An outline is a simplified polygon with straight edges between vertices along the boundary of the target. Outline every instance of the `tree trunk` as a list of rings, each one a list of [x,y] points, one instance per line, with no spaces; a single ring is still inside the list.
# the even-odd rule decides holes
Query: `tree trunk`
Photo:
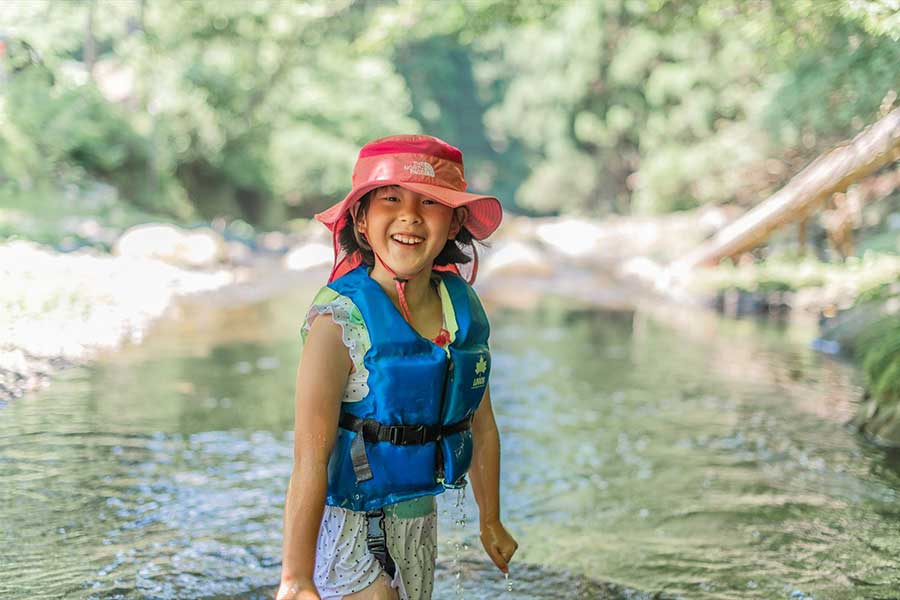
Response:
[[[88,4],[88,10],[85,23],[85,35],[83,55],[86,70],[92,81],[94,77],[94,68],[96,60],[96,43],[94,33],[94,23],[96,7],[96,0],[91,0]]]
[[[807,248],[807,230],[808,218],[804,217],[799,221],[798,228],[798,242],[799,250],[798,254],[801,256],[805,256]]]
[[[684,269],[715,265],[724,257],[738,255],[759,245],[776,229],[786,224],[803,219],[824,200],[836,193],[845,191],[847,187],[872,173],[879,168],[900,159],[900,107],[867,128],[847,144],[838,147],[819,157],[792,179],[786,186],[751,210],[739,219],[723,229],[713,238],[673,264],[675,268]]]

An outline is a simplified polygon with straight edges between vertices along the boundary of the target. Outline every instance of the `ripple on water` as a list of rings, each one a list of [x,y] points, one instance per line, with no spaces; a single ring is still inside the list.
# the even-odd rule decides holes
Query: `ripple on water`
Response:
[[[882,452],[865,446],[842,426],[853,374],[804,356],[804,349],[783,353],[768,335],[755,337],[720,326],[709,339],[644,318],[638,331],[630,320],[586,312],[503,313],[494,318],[492,398],[503,440],[503,515],[521,547],[511,567],[513,592],[482,550],[477,531],[477,509],[470,493],[465,499],[465,525],[455,530],[451,516],[442,517],[435,599],[468,598],[642,598],[676,596],[696,598],[792,597],[853,598],[864,592],[889,597],[900,585],[900,545],[897,470]],[[294,321],[290,327],[270,327],[279,337],[267,340],[212,342],[200,357],[186,343],[86,370],[38,395],[0,408],[0,562],[0,597],[16,600],[39,597],[153,598],[271,598],[278,577],[282,507],[292,459],[291,365],[297,363]],[[294,304],[279,312],[297,316]]]

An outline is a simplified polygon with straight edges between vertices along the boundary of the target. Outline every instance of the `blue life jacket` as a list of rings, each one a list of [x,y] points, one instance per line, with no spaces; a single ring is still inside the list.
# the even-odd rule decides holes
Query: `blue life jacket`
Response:
[[[369,392],[361,401],[343,404],[339,431],[328,465],[327,504],[357,511],[367,511],[421,496],[440,494],[445,488],[462,486],[472,458],[472,433],[468,425],[485,392],[490,372],[489,323],[475,292],[460,276],[439,271],[448,292],[455,312],[458,328],[455,339],[449,346],[449,360],[444,349],[420,335],[404,319],[380,285],[369,276],[366,265],[362,265],[329,284],[330,288],[351,300],[361,312],[372,345],[363,358],[368,374]]]

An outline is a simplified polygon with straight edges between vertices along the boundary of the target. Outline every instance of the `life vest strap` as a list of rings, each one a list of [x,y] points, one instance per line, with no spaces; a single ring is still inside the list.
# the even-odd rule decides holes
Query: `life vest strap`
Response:
[[[450,425],[385,425],[373,419],[363,419],[346,412],[340,415],[339,424],[341,428],[357,432],[362,432],[362,438],[371,443],[378,442],[389,442],[396,445],[420,445],[437,441],[449,435],[469,429],[471,425],[471,416]]]
[[[368,550],[373,554],[389,577],[393,579],[396,572],[396,566],[387,546],[387,538],[384,521],[386,516],[382,507],[378,509],[366,512],[367,526],[367,536],[366,540]]]

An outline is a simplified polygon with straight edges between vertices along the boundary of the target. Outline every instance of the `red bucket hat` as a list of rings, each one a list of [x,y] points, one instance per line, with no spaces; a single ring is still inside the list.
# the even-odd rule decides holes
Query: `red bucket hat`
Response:
[[[467,217],[463,224],[477,241],[484,239],[496,230],[502,219],[502,208],[497,197],[466,193],[462,153],[459,149],[435,137],[424,135],[396,135],[378,139],[364,145],[360,151],[352,176],[352,191],[342,200],[314,217],[332,230],[335,256],[335,260],[329,283],[362,263],[362,258],[358,251],[348,257],[339,245],[338,234],[350,217],[351,208],[368,192],[379,187],[396,185],[425,196],[452,208],[467,207]],[[451,270],[459,271],[452,265]]]

